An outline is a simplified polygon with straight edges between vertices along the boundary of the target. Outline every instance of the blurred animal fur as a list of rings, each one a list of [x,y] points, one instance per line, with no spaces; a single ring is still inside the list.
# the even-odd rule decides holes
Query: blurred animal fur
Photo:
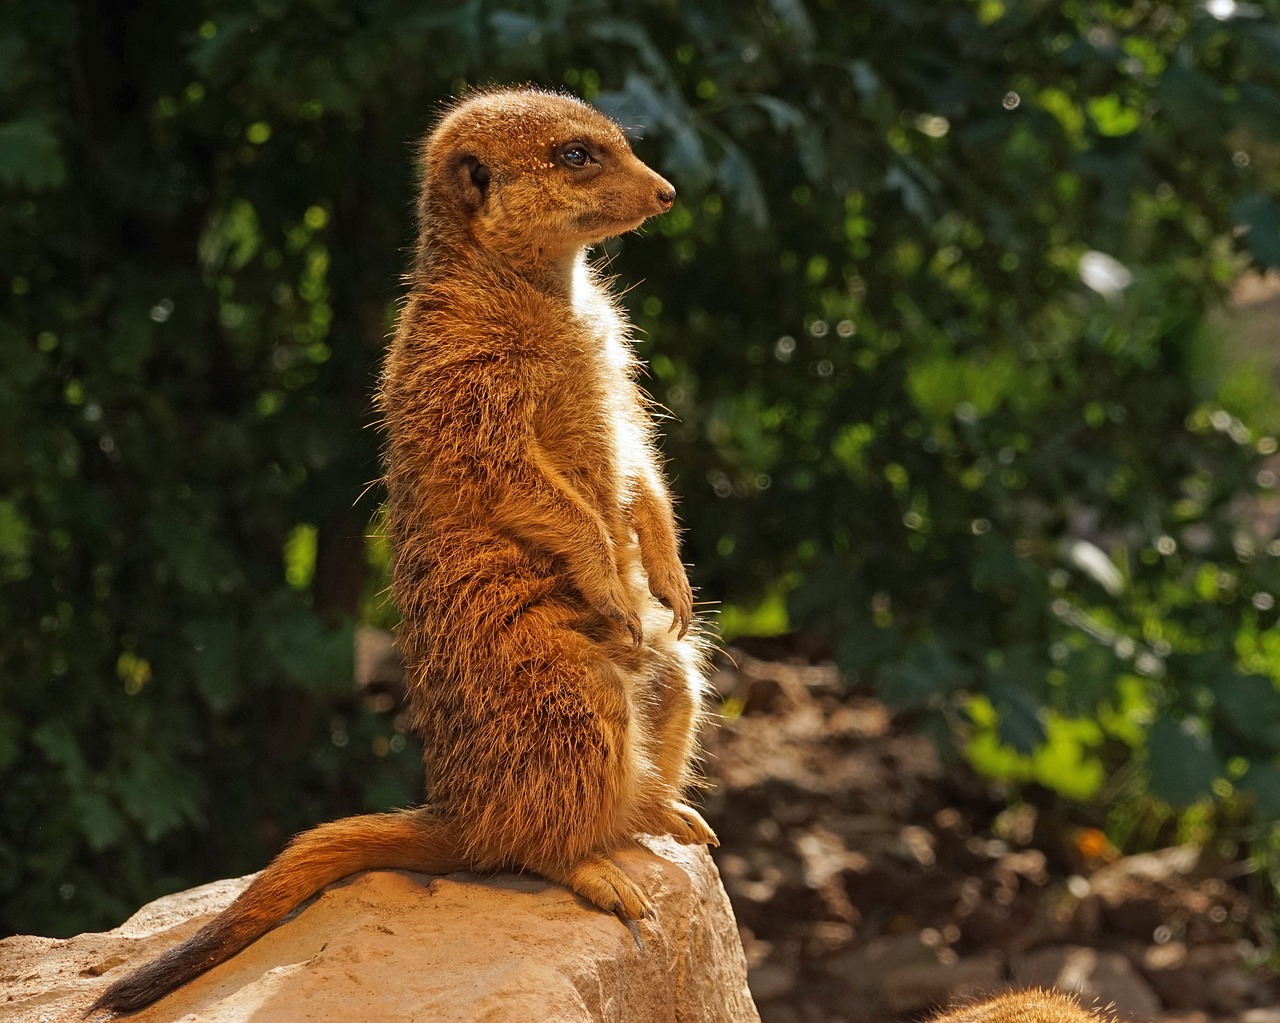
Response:
[[[1030,989],[1005,993],[989,999],[955,1006],[933,1017],[928,1023],[1116,1023],[1114,1015],[1108,1011],[1097,1011],[1084,1008],[1074,996],[1052,990]]]
[[[536,872],[629,921],[653,913],[645,894],[610,857],[641,833],[669,834],[686,843],[715,843],[713,832],[683,798],[691,782],[703,682],[702,654],[672,510],[623,316],[585,260],[585,249],[672,207],[673,187],[636,158],[619,128],[599,112],[566,96],[519,89],[476,94],[449,109],[423,145],[418,247],[409,291],[385,365],[379,402],[387,430],[386,472],[395,593],[414,725],[424,739],[429,801],[417,810],[354,817],[322,825],[297,837],[226,910],[193,936],[109,987],[89,1010],[135,1011],[233,955],[326,885],[355,872],[381,867],[440,872],[510,868]]]

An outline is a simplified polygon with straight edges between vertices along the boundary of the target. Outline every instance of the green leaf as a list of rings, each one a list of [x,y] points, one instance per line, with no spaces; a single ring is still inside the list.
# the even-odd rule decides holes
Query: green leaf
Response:
[[[987,673],[986,693],[999,715],[998,732],[1001,742],[1028,756],[1044,744],[1046,735],[1042,719],[1048,694],[1048,667],[1033,648],[1024,645],[992,653]]]
[[[635,20],[616,18],[592,18],[585,27],[587,37],[603,41],[623,43],[633,50],[649,73],[657,80],[665,83],[671,79],[671,71],[661,50],[654,43],[647,31]]]
[[[36,746],[54,763],[60,767],[65,777],[73,786],[87,774],[86,766],[75,737],[67,723],[62,720],[50,720],[38,726],[32,733],[31,737]]]
[[[682,188],[698,189],[703,188],[715,178],[715,170],[706,152],[701,136],[689,125],[681,122],[671,130],[668,143],[664,151],[667,167],[672,178],[679,181]]]
[[[905,657],[883,669],[877,691],[881,699],[892,708],[903,709],[926,706],[937,697],[951,692],[963,682],[966,674],[945,647],[935,640],[928,640],[911,646]]]
[[[856,678],[863,672],[885,662],[900,647],[901,637],[894,630],[878,626],[869,618],[859,618],[841,628],[839,632],[840,640],[836,650],[836,661],[842,673],[849,678]]]
[[[1280,203],[1272,196],[1261,193],[1252,193],[1241,198],[1231,207],[1232,218],[1244,234],[1244,239],[1257,262],[1269,267],[1280,267]]]
[[[199,821],[199,814],[191,793],[174,774],[167,763],[149,752],[141,749],[134,751],[125,770],[118,778],[116,787],[129,815],[141,824],[147,841],[154,841],[188,822]]]
[[[31,544],[31,532],[30,527],[22,515],[15,501],[8,499],[0,499],[0,565],[19,566],[25,563],[29,556]]]
[[[795,135],[801,165],[809,181],[816,184],[824,184],[830,172],[830,163],[827,146],[820,127],[812,120],[805,118],[796,126]]]
[[[302,608],[287,611],[274,621],[264,639],[267,648],[284,674],[297,684],[311,691],[339,693],[352,691],[354,676],[354,643],[352,623],[346,622],[336,627],[328,627],[314,613]]]
[[[894,161],[884,175],[884,185],[886,189],[898,193],[903,208],[923,223],[935,222],[938,214],[932,193],[936,190],[937,182],[918,162],[904,155]]]
[[[256,209],[248,200],[236,199],[212,214],[197,247],[202,262],[208,270],[241,270],[257,253],[262,243],[262,230]]]
[[[1214,81],[1193,65],[1188,54],[1181,51],[1176,61],[1161,78],[1156,87],[1155,96],[1174,123],[1183,129],[1199,134],[1204,132],[1207,125],[1215,125],[1223,115],[1223,105],[1220,92]]]
[[[1161,717],[1153,725],[1147,738],[1147,767],[1151,789],[1155,795],[1175,806],[1186,806],[1210,796],[1212,783],[1222,775],[1222,762],[1210,739],[1199,722],[1191,718],[1175,721]]]
[[[752,101],[766,112],[775,130],[780,132],[787,131],[795,131],[806,119],[802,113],[792,104],[773,96],[765,94],[760,94],[752,97]]]
[[[1219,713],[1231,731],[1248,742],[1256,745],[1269,754],[1280,751],[1280,692],[1269,678],[1257,675],[1244,675],[1234,672],[1230,672],[1214,682],[1212,687]]]
[[[718,176],[723,187],[732,198],[737,209],[758,229],[762,229],[769,223],[769,207],[755,169],[746,155],[739,147],[726,141],[724,145],[724,154],[718,169]]]
[[[999,714],[998,733],[1000,741],[1024,755],[1030,755],[1044,745],[1046,734],[1044,725],[1041,719],[1042,705],[1030,694],[1009,686],[996,686],[988,692]]]
[[[1023,643],[992,651],[988,657],[987,690],[990,695],[1000,691],[1016,690],[1034,697],[1041,705],[1049,698],[1048,665],[1037,647],[1032,644]]]
[[[1240,121],[1246,126],[1250,133],[1262,140],[1273,142],[1280,141],[1280,94],[1274,89],[1250,83],[1242,83],[1239,87],[1236,108]]]
[[[16,760],[21,750],[22,726],[21,720],[16,716],[0,711],[0,771],[7,770]]]
[[[40,191],[60,186],[64,183],[66,175],[58,140],[46,121],[34,114],[27,117],[0,125],[0,184]]]
[[[511,11],[499,10],[490,14],[488,21],[493,32],[496,45],[501,48],[511,48],[538,44],[546,26],[543,21],[535,17]]]
[[[844,65],[847,69],[857,91],[863,100],[868,101],[877,98],[884,88],[883,83],[871,65],[866,60],[856,59],[848,62]]]
[[[1267,763],[1251,763],[1238,784],[1241,789],[1253,795],[1255,811],[1259,819],[1267,821],[1280,821],[1280,767]]]
[[[92,789],[80,789],[72,793],[71,803],[72,815],[91,849],[100,852],[118,843],[125,833],[125,818],[100,791]]]
[[[238,629],[235,620],[227,616],[211,617],[194,619],[183,630],[183,635],[193,649],[198,689],[216,711],[226,711],[236,704],[248,687],[239,676],[237,660]]]
[[[151,538],[164,552],[166,560],[184,589],[193,594],[208,595],[230,569],[230,559],[216,538],[202,531],[196,523],[172,512],[158,512],[145,517],[144,525]]]
[[[27,47],[25,42],[19,35],[6,33],[0,36],[0,94],[16,88],[29,72],[29,65],[24,63],[23,58],[27,56]]]
[[[1120,97],[1114,94],[1110,94],[1090,100],[1087,104],[1087,109],[1101,135],[1109,137],[1117,137],[1130,134],[1136,130],[1141,122],[1141,115],[1139,111],[1125,106]]]
[[[972,582],[978,589],[1004,588],[1017,589],[1022,587],[1031,576],[1032,570],[1019,554],[1010,538],[993,529],[975,539],[974,544],[975,555],[972,566]]]
[[[259,26],[257,18],[247,13],[231,12],[224,9],[215,19],[202,25],[198,35],[199,41],[187,51],[186,59],[201,77],[218,79],[244,61],[244,56],[240,49],[240,41]]]
[[[627,123],[638,117],[646,127],[656,127],[669,128],[680,119],[672,108],[669,99],[659,92],[647,77],[631,70],[626,76],[621,90],[614,92],[603,92],[596,97],[595,104],[615,119]]]
[[[1066,680],[1061,688],[1061,706],[1072,713],[1090,716],[1096,716],[1099,707],[1114,697],[1120,664],[1111,648],[1088,639],[1084,646],[1071,650],[1061,667]]]
[[[770,7],[791,36],[791,43],[802,51],[811,50],[817,41],[817,34],[812,21],[801,0],[770,0]]]
[[[1080,800],[1092,798],[1098,791],[1107,775],[1102,761],[1094,752],[1102,741],[1101,729],[1089,719],[1067,719],[1051,716],[1046,726],[1046,741],[1033,755],[1033,777],[1041,784],[1070,798]]]

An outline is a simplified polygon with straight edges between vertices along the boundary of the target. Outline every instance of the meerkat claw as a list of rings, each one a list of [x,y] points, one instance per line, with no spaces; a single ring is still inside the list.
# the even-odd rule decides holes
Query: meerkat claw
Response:
[[[634,941],[638,951],[644,954],[647,950],[638,922],[634,920],[625,920],[626,925]]]
[[[627,616],[626,626],[631,638],[633,648],[637,649],[641,647],[643,643],[643,631],[639,619],[632,615]]]

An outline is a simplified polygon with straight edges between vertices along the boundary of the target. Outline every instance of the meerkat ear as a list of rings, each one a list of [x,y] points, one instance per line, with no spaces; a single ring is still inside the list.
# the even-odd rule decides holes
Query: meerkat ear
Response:
[[[472,208],[479,208],[485,201],[490,180],[490,171],[476,156],[468,154],[463,156],[458,160],[456,168],[456,186],[462,199]]]

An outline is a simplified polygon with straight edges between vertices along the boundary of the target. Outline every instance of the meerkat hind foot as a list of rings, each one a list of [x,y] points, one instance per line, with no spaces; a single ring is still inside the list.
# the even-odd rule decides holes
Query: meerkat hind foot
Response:
[[[604,856],[592,856],[553,878],[601,909],[613,913],[625,922],[653,917],[654,909],[640,888],[611,860]]]
[[[713,830],[697,810],[679,800],[673,801],[669,809],[669,824],[668,831],[679,843],[692,845],[702,844],[719,847],[718,839]]]

